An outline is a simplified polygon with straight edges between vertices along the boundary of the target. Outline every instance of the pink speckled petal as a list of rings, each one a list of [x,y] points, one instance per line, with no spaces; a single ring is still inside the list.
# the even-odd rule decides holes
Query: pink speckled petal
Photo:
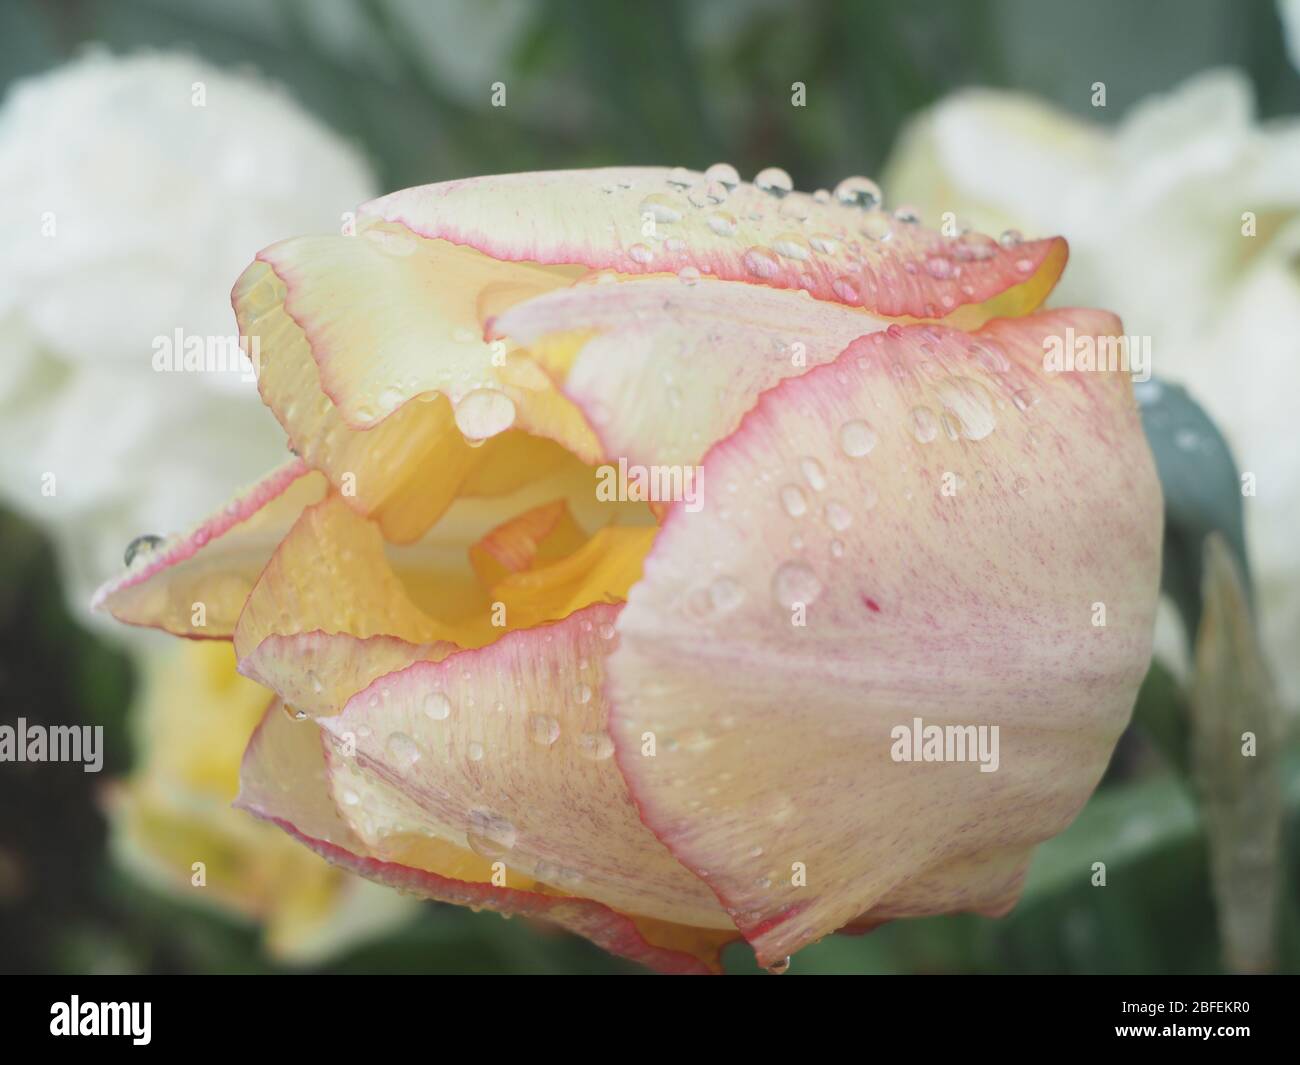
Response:
[[[173,634],[195,638],[230,638],[246,597],[278,543],[305,507],[322,499],[327,486],[325,480],[297,459],[279,468],[187,534],[175,536],[138,558],[122,575],[105,584],[94,596],[93,607],[106,610],[121,622],[162,629]]]
[[[668,973],[703,973],[720,971],[720,950],[728,933],[684,927],[621,913],[599,903],[558,892],[511,871],[503,884],[494,882],[490,861],[454,844],[389,837],[383,851],[372,849],[342,815],[328,787],[331,773],[322,737],[314,722],[290,720],[276,700],[263,719],[244,756],[237,806],[277,825],[327,859],[365,877],[430,899],[545,920],[586,938],[611,953]]]
[[[363,218],[398,223],[417,234],[475,248],[496,260],[549,265],[578,265],[630,274],[696,271],[716,278],[790,289],[806,288],[818,299],[849,304],[889,317],[942,318],[966,307],[982,309],[963,324],[976,324],[991,316],[1024,314],[1041,303],[1063,270],[1067,251],[1059,238],[1005,248],[988,238],[970,234],[950,239],[916,224],[902,223],[880,210],[866,210],[796,192],[780,197],[743,181],[728,192],[707,184],[702,174],[655,168],[613,168],[482,177],[408,189],[376,199],[362,208]]]
[[[1101,776],[1149,661],[1159,568],[1162,500],[1126,373],[1044,372],[1047,338],[1118,334],[1119,321],[1105,312],[1069,310],[993,322],[974,335],[934,326],[894,327],[856,342],[835,362],[779,384],[704,461],[705,485],[737,485],[737,494],[710,495],[697,514],[675,504],[617,623],[622,643],[610,660],[608,686],[618,761],[645,821],[676,856],[710,882],[765,965],[854,920],[966,910],[997,914],[1013,905],[1029,850],[1068,824]],[[902,734],[919,717],[923,726],[998,726],[998,767],[987,773],[974,761],[900,761]],[[647,732],[656,738],[656,756],[643,757]]]

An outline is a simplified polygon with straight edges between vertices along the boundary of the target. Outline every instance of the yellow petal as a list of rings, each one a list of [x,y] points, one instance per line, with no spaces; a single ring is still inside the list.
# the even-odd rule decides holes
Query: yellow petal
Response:
[[[269,557],[304,507],[321,500],[327,486],[323,478],[297,460],[270,473],[264,480],[188,533],[172,538],[136,560],[124,574],[103,586],[96,594],[93,605],[130,624],[158,627],[174,634],[199,638],[229,638],[233,633],[240,610]]]

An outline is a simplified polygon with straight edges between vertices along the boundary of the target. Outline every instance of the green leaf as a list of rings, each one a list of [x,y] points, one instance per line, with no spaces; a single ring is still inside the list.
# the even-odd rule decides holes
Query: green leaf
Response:
[[[1154,456],[1164,496],[1166,516],[1162,589],[1173,601],[1182,615],[1189,639],[1199,628],[1201,609],[1201,569],[1205,538],[1215,532],[1222,534],[1241,571],[1245,588],[1251,586],[1244,537],[1242,486],[1236,463],[1224,438],[1205,411],[1179,386],[1155,378],[1135,386],[1145,432]]]
[[[1206,538],[1201,625],[1197,633],[1194,675],[1191,693],[1192,723],[1192,767],[1210,850],[1210,869],[1226,960],[1235,971],[1267,972],[1274,967],[1282,821],[1280,748],[1283,732],[1282,716],[1252,620],[1241,575],[1222,537],[1215,533]]]

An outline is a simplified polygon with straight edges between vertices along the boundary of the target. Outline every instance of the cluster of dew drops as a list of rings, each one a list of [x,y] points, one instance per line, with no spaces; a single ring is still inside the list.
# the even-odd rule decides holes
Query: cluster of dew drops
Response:
[[[883,194],[878,184],[868,177],[855,175],[842,179],[833,190],[819,189],[809,197],[796,192],[790,173],[779,167],[766,167],[754,176],[753,187],[779,201],[778,214],[792,226],[774,237],[768,246],[756,245],[746,248],[741,258],[746,271],[758,280],[773,280],[784,270],[783,260],[797,269],[817,255],[843,259],[855,269],[864,263],[856,239],[846,230],[839,235],[819,230],[805,235],[801,228],[814,215],[814,205],[837,205],[857,211],[857,231],[871,243],[882,244],[890,240],[897,225],[916,226],[921,218],[913,208],[899,207],[889,214],[883,210]],[[690,207],[707,211],[704,222],[717,237],[733,237],[742,223],[728,207],[730,198],[741,182],[737,169],[729,163],[721,162],[710,165],[701,177],[679,166],[672,169],[665,180],[670,192],[650,192],[640,202],[639,215],[669,229],[683,218],[682,194]],[[1007,229],[997,241],[964,230],[953,243],[953,257],[937,253],[926,257],[923,268],[935,280],[951,280],[960,275],[962,262],[991,259],[1000,247],[1011,250],[1023,242],[1019,231]],[[862,279],[849,270],[837,275],[830,285],[837,299],[851,306],[862,303]],[[636,242],[627,249],[628,259],[642,267],[654,262],[655,252],[648,243]],[[687,252],[687,244],[679,236],[662,237],[664,250],[672,255]],[[686,284],[695,284],[702,274],[694,264],[681,267],[677,276]],[[804,272],[799,279],[800,288],[812,289],[814,280]],[[631,182],[604,187],[606,194],[633,187]],[[1033,269],[1031,260],[1017,260],[1016,269],[1026,273]],[[915,264],[908,262],[902,268],[915,271]]]

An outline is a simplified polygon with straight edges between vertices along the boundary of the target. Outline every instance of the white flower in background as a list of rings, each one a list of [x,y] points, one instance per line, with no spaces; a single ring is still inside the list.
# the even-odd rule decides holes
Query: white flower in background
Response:
[[[14,86],[0,111],[0,227],[7,243],[0,273],[0,503],[26,515],[53,537],[73,611],[85,622],[93,587],[120,568],[125,545],[139,533],[173,533],[287,456],[284,434],[264,410],[253,382],[236,372],[155,372],[155,338],[235,336],[229,290],[251,256],[286,232],[340,230],[342,215],[375,194],[374,180],[363,158],[270,83],[230,74],[186,56],[151,55],[122,59],[95,54]],[[295,962],[315,961],[411,916],[415,903],[337,870],[231,806],[243,746],[271,695],[236,673],[230,645],[206,641],[179,649],[141,637],[131,645],[145,682],[134,721],[144,739],[134,773],[115,787],[111,815],[116,854],[137,874],[184,895],[259,920],[268,952]],[[191,884],[193,862],[205,862],[203,890]]]
[[[982,90],[959,92],[916,118],[901,136],[886,173],[886,189],[894,198],[916,205],[933,221],[947,210],[980,231],[1023,230],[1027,236],[1059,232],[1070,241],[1071,259],[1053,303],[1104,307],[1119,312],[1130,335],[1151,336],[1153,372],[1186,385],[1226,434],[1240,467],[1257,478],[1257,496],[1246,500],[1247,533],[1267,649],[1288,705],[1300,701],[1300,555],[1295,546],[1300,517],[1300,447],[1295,446],[1300,367],[1300,119],[1256,123],[1249,81],[1239,73],[1224,70],[1201,73],[1170,94],[1140,102],[1112,129],[1084,122],[1027,96]],[[1256,235],[1242,233],[1252,216]]]
[[[137,534],[173,532],[285,455],[284,436],[262,408],[254,384],[238,373],[155,373],[155,337],[234,337],[229,288],[251,256],[285,232],[340,230],[342,214],[375,194],[374,178],[362,157],[273,85],[178,55],[123,57],[93,54],[12,87],[0,112],[0,228],[7,244],[0,268],[0,502],[28,516],[53,536],[73,609],[85,621],[93,587],[119,568],[126,544]],[[148,490],[159,483],[174,486],[167,494]]]

